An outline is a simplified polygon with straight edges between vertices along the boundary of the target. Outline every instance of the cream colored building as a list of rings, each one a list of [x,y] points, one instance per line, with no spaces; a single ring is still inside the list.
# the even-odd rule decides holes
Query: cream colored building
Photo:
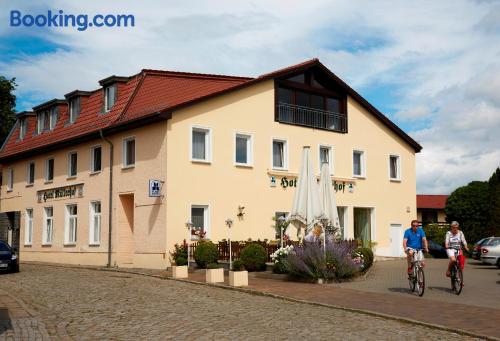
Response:
[[[310,145],[317,173],[322,160],[330,163],[344,237],[373,241],[376,254],[400,256],[403,230],[416,215],[415,153],[422,149],[418,144],[318,61],[310,61],[255,78],[236,77],[147,70],[130,77],[110,77],[101,81],[101,88],[91,92],[74,91],[66,95],[66,100],[52,100],[18,116],[18,121],[0,152],[3,175],[0,202],[0,212],[20,212],[20,252],[22,260],[83,264],[160,268],[169,265],[169,251],[189,235],[186,222],[191,221],[213,241],[228,238],[226,218],[234,221],[231,231],[233,240],[276,239],[272,218],[290,211],[303,146]],[[294,236],[296,232],[291,226],[287,234]]]

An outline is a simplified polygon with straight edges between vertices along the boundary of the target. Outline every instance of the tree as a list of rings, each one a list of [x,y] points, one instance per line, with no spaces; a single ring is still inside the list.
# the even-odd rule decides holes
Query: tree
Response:
[[[489,212],[489,221],[486,232],[488,236],[496,236],[500,235],[500,168],[497,168],[496,170],[490,178],[488,182],[489,190],[490,201]]]
[[[474,181],[465,186],[457,188],[449,197],[446,202],[445,211],[447,217],[447,221],[450,222],[455,220],[459,222],[460,226],[469,242],[473,243],[486,236],[487,228],[489,223],[490,203],[490,192],[488,182]]]
[[[16,119],[15,111],[16,97],[13,93],[17,85],[15,82],[15,78],[8,80],[4,76],[0,76],[0,148],[3,143],[7,137],[10,131],[15,123]]]

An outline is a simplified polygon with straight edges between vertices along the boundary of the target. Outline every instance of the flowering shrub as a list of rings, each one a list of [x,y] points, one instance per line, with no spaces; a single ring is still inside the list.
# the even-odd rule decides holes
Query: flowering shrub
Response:
[[[322,244],[318,242],[313,242],[294,249],[283,259],[283,263],[290,276],[314,280],[320,279],[331,280],[339,280],[352,277],[360,270],[360,265],[355,262],[352,257],[353,251],[353,247],[348,244],[342,243],[326,243],[326,258],[325,251]]]
[[[353,253],[353,259],[354,263],[358,265],[360,268],[360,270],[364,270],[365,264],[365,262],[363,253],[358,250],[355,250]]]
[[[291,245],[277,249],[270,257],[274,263],[273,272],[282,274],[287,273],[287,271],[283,261],[293,250],[295,248]]]
[[[186,242],[186,240],[185,239],[181,245],[177,244],[174,245],[174,251],[170,253],[170,259],[171,263],[176,265],[178,266],[182,266],[187,264],[187,254],[188,246]]]
[[[362,262],[362,270],[364,271],[371,267],[373,263],[374,256],[373,251],[369,248],[365,248],[362,247],[355,249],[353,253],[353,257],[354,259],[359,258],[361,258]]]

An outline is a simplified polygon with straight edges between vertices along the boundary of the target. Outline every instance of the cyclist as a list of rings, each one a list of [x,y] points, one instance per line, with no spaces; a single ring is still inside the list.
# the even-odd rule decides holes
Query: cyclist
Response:
[[[451,230],[446,232],[445,246],[448,257],[450,259],[446,273],[446,277],[450,277],[450,273],[451,267],[456,260],[456,254],[463,245],[466,250],[469,251],[463,232],[459,228],[459,224],[457,221],[453,221],[450,226],[451,226]]]
[[[411,227],[406,230],[404,234],[403,244],[403,248],[407,254],[408,270],[408,274],[412,274],[412,263],[414,252],[418,251],[419,252],[418,256],[422,262],[423,267],[424,266],[422,250],[423,248],[428,254],[428,244],[425,233],[421,227],[420,228],[417,220],[412,220]]]

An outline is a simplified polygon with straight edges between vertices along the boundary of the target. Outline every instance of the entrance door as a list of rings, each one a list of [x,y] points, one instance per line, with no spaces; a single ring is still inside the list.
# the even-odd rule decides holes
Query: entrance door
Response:
[[[134,194],[119,195],[118,216],[116,246],[115,248],[117,256],[116,262],[118,266],[132,266],[133,264],[135,250],[134,233]]]
[[[391,224],[390,229],[391,252],[391,255],[395,257],[400,257],[404,255],[402,244],[403,238],[403,229],[401,224]]]
[[[12,212],[0,213],[0,240],[6,241],[10,245],[15,248],[19,251],[20,221],[20,212]]]

